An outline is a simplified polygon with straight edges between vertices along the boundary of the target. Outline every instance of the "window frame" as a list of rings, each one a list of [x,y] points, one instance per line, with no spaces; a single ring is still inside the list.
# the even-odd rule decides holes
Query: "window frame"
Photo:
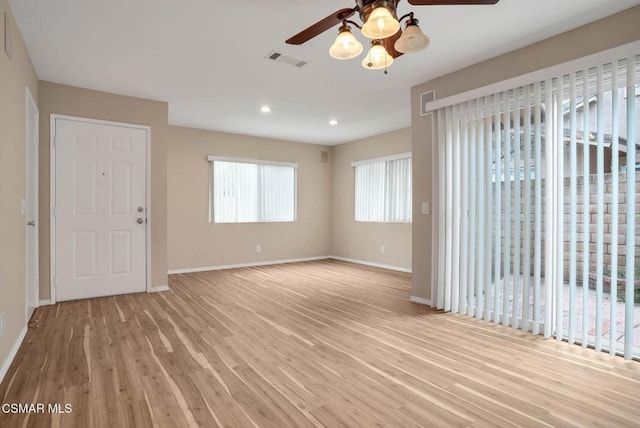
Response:
[[[275,161],[258,159],[240,158],[218,156],[212,155],[207,155],[208,167],[208,183],[209,187],[208,216],[208,222],[211,224],[244,224],[267,223],[292,223],[297,222],[298,180],[298,163],[293,162]],[[289,167],[293,169],[293,220],[265,221],[262,220],[250,221],[217,222],[214,215],[215,211],[214,209],[215,195],[214,174],[215,162],[220,162],[239,163],[255,165],[259,166],[263,165]]]
[[[356,167],[374,163],[385,163],[385,183],[387,182],[387,178],[388,168],[387,163],[394,161],[407,159],[411,159],[411,168],[413,168],[412,161],[412,152],[404,152],[397,154],[374,158],[365,159],[351,162],[354,173],[354,196],[353,200],[354,204],[353,218],[355,222],[364,223],[404,224],[413,224],[413,205],[412,194],[408,194],[408,199],[411,203],[412,207],[409,213],[410,217],[408,221],[383,220],[379,221],[363,220],[357,219],[357,196]],[[383,202],[383,209],[386,213],[387,209],[386,203],[389,201],[389,188],[383,190],[385,198]],[[412,172],[409,177],[410,184],[412,184]]]

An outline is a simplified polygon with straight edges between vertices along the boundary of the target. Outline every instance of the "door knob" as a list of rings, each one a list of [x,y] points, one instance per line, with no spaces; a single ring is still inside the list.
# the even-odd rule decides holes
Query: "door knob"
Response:
[[[137,220],[136,220],[138,224],[142,224],[144,223],[144,219],[142,218],[137,218]]]
[[[29,226],[34,226],[36,225],[36,221],[34,220],[30,221],[28,221],[27,224]]]

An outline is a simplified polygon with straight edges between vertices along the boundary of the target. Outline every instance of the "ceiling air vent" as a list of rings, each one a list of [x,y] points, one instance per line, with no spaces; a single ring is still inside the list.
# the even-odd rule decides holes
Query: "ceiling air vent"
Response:
[[[273,61],[282,63],[290,65],[299,68],[305,66],[308,62],[293,58],[282,54],[282,53],[275,51],[270,51],[265,57],[265,58]]]

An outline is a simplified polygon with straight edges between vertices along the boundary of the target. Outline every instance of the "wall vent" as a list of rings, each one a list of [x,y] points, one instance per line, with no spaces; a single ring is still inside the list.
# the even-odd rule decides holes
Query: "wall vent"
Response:
[[[291,57],[282,54],[282,53],[275,51],[270,51],[264,58],[270,60],[277,62],[283,63],[289,65],[299,68],[301,68],[307,64],[307,62]]]
[[[436,91],[430,91],[420,94],[420,108],[421,116],[424,116],[430,113],[430,109],[428,109],[428,104],[432,103],[432,102],[436,101],[435,92]]]
[[[321,163],[328,163],[329,159],[329,152],[327,151],[322,151],[321,154]]]

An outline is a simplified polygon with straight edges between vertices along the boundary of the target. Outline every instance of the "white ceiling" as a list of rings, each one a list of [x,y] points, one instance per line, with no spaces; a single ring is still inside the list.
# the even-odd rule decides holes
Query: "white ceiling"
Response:
[[[502,0],[495,6],[410,6],[407,1],[400,2],[398,14],[414,11],[432,44],[425,52],[399,57],[386,74],[361,68],[361,59],[338,61],[328,56],[328,49],[337,34],[337,27],[300,46],[287,45],[284,40],[338,9],[355,5],[352,0],[9,0],[40,79],[92,89],[169,102],[169,124],[296,141],[334,145],[410,126],[410,87],[455,70],[549,37],[638,4],[640,0]],[[273,49],[309,63],[300,69],[263,58]],[[272,106],[271,114],[261,113],[260,107],[265,104]],[[339,125],[330,127],[328,120],[339,119]],[[356,35],[366,47],[364,36]]]

